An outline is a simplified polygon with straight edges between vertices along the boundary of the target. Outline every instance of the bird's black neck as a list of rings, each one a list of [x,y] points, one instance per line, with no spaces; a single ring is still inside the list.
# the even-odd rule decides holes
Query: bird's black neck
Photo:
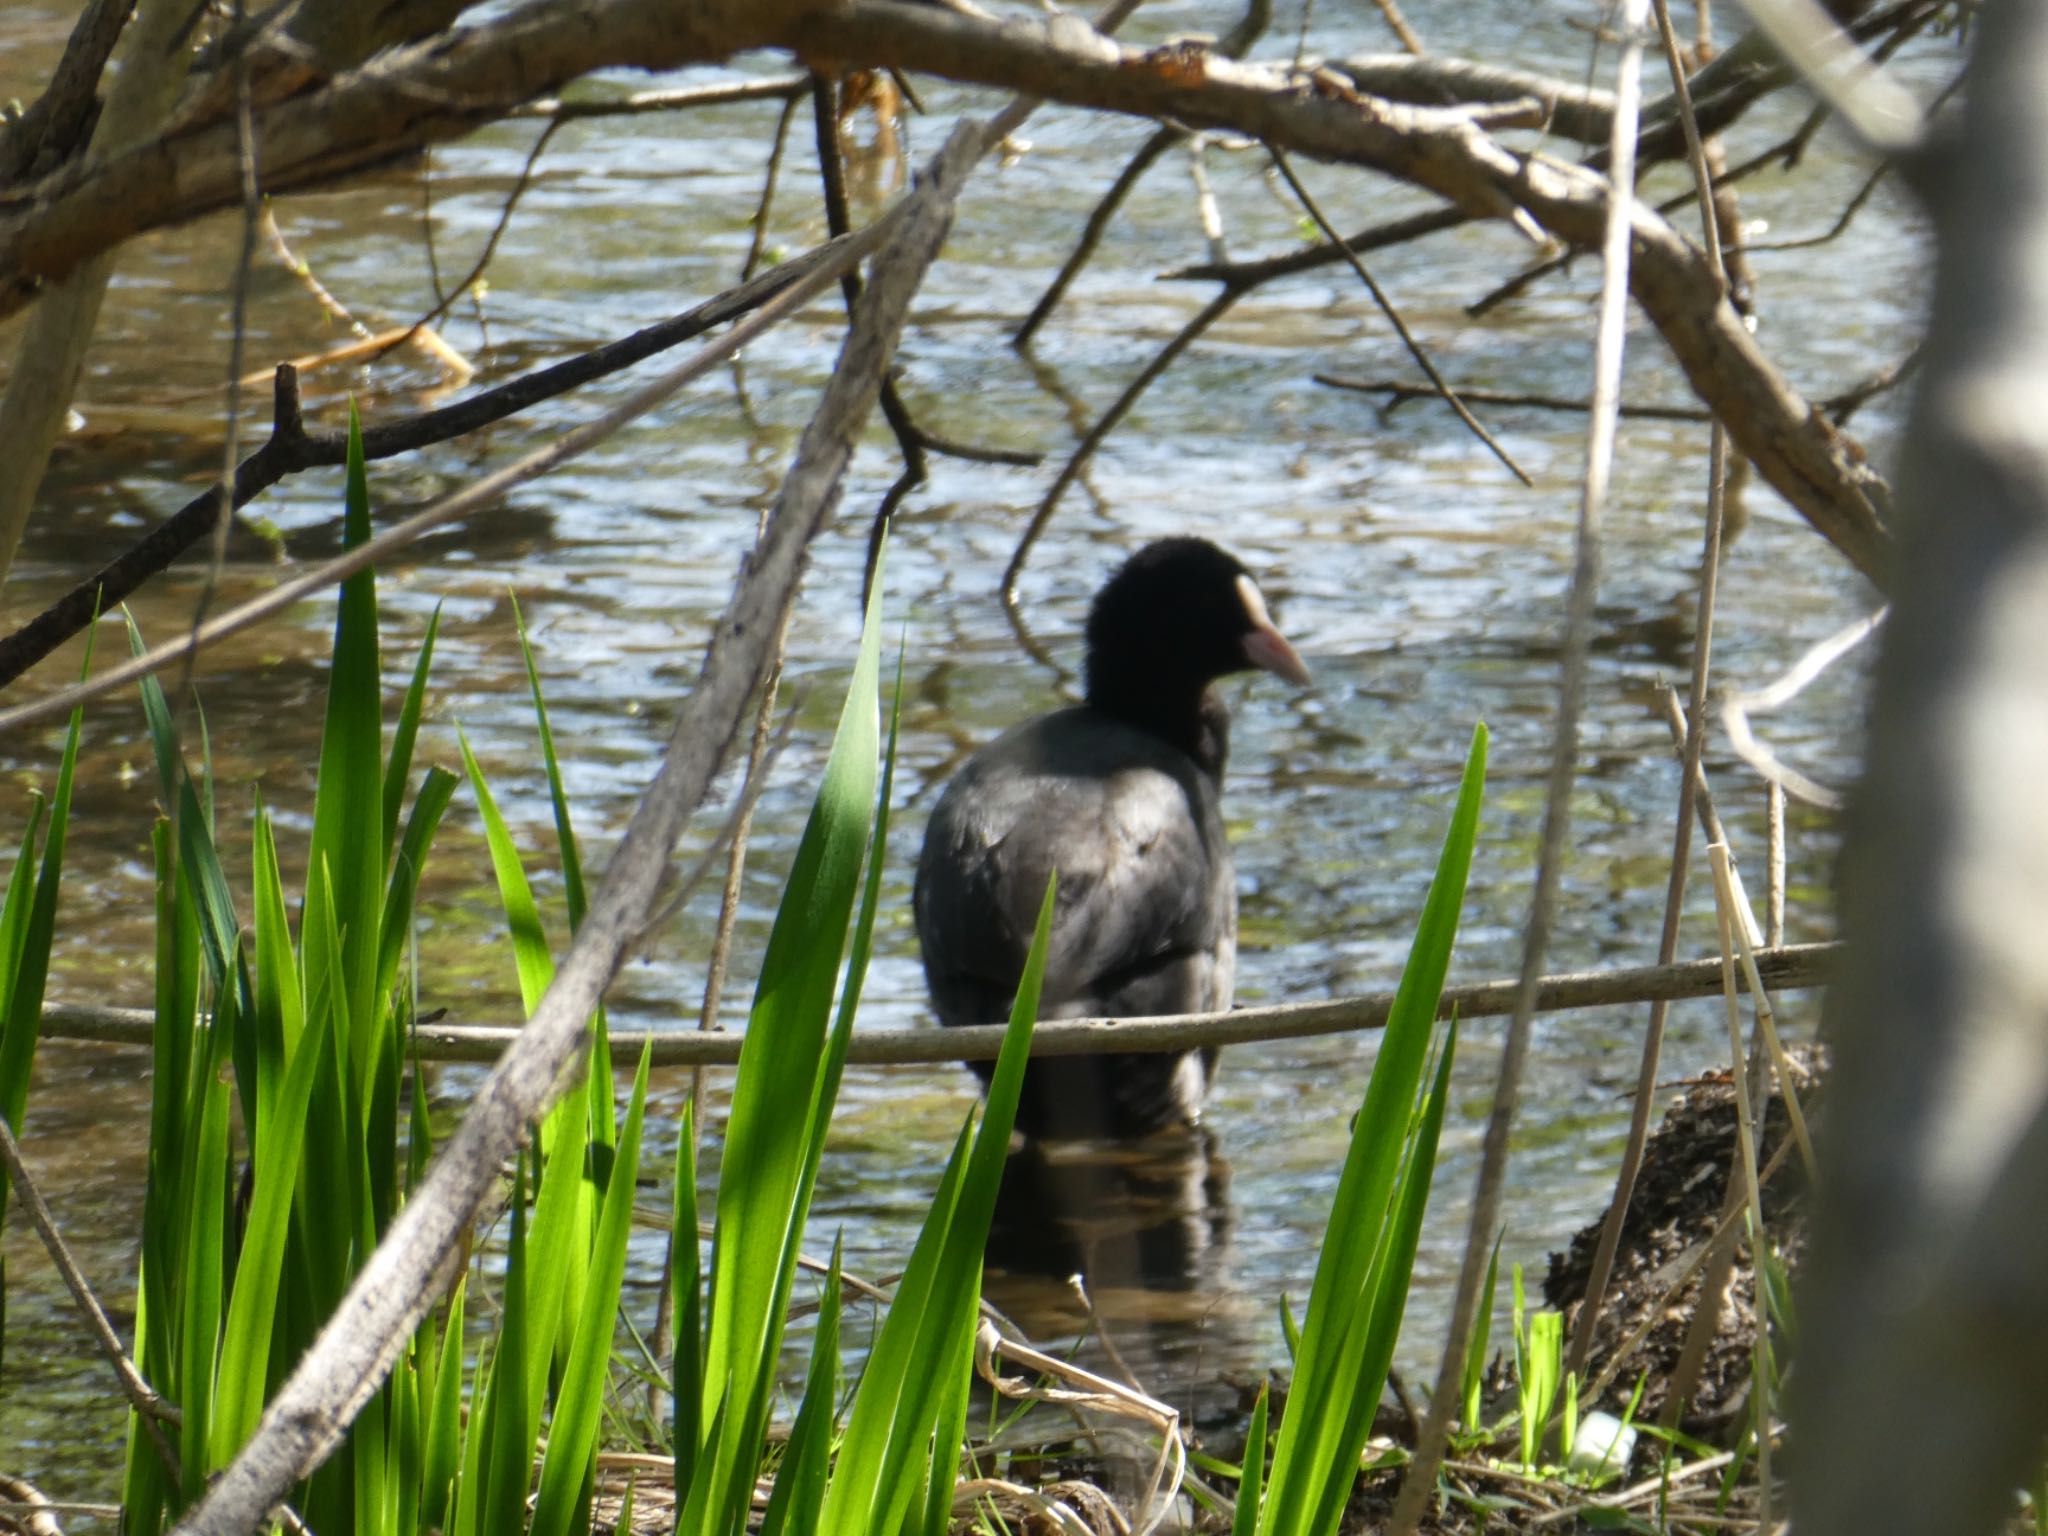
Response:
[[[1214,779],[1220,780],[1228,756],[1229,711],[1213,685],[1200,685],[1192,692],[1167,686],[1116,688],[1091,680],[1087,698],[1092,708],[1156,736],[1182,751]]]

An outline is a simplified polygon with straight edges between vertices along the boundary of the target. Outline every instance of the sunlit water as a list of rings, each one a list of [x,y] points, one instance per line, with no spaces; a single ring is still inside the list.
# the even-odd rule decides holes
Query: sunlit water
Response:
[[[1006,341],[1145,126],[1046,108],[1027,127],[1028,154],[975,176],[902,348],[903,392],[928,428],[955,439],[1045,452],[1035,471],[937,460],[890,542],[887,614],[908,658],[899,811],[862,1027],[928,1024],[909,915],[909,875],[924,817],[947,770],[1001,726],[1072,696],[1086,599],[1122,553],[1169,530],[1213,534],[1251,563],[1317,679],[1303,694],[1261,677],[1238,688],[1227,798],[1242,891],[1241,1003],[1316,999],[1393,985],[1476,719],[1494,731],[1489,795],[1454,981],[1512,975],[1533,871],[1582,449],[1578,417],[1523,408],[1484,415],[1536,486],[1524,490],[1438,406],[1412,405],[1388,417],[1311,375],[1414,376],[1389,326],[1337,267],[1253,293],[1154,387],[1065,503],[1023,580],[1023,613],[1054,667],[1021,650],[995,589],[1017,534],[1079,430],[1211,292],[1155,275],[1205,255],[1184,156],[1154,169],[1028,360]],[[598,866],[624,824],[838,344],[839,309],[821,304],[640,424],[381,573],[388,672],[409,666],[429,614],[443,611],[424,756],[454,766],[465,729],[556,910],[548,810],[513,624],[515,594],[536,649],[588,858]],[[745,253],[774,104],[569,127],[553,142],[491,268],[487,339],[465,305],[447,328],[493,382],[690,306],[730,283]],[[1373,1040],[1349,1037],[1231,1049],[1216,1084],[1207,1161],[1158,1173],[1147,1187],[1194,1286],[1169,1304],[1099,1297],[1156,1393],[1206,1410],[1283,1357],[1274,1299],[1303,1299]],[[1648,963],[1654,956],[1677,791],[1655,684],[1684,677],[1697,571],[1705,430],[1638,421],[1625,426],[1612,494],[1580,773],[1550,969]],[[15,623],[184,500],[215,466],[235,225],[220,219],[129,248],[81,394],[90,430],[62,447],[6,607]],[[1533,258],[1513,231],[1493,225],[1374,255],[1372,266],[1448,375],[1462,384],[1571,396],[1587,391],[1595,263],[1586,261],[1474,325],[1460,311]],[[1502,1254],[1532,1266],[1602,1205],[1628,1114],[1643,1008],[1541,1018],[1525,1084]],[[724,1024],[742,1026],[753,969],[824,749],[855,636],[869,516],[898,466],[879,430],[854,466],[840,521],[820,540],[790,639],[786,694],[799,718],[758,814]],[[53,996],[138,1004],[149,998],[152,764],[131,698],[89,712]],[[974,1088],[963,1069],[849,1071],[819,1188],[810,1246],[872,1276],[899,1268]],[[1764,339],[1801,388],[1822,397],[1906,352],[1917,325],[1924,241],[1909,208],[1883,188],[1839,247],[1758,258]],[[93,1276],[118,1303],[132,1284],[148,1093],[139,1054],[48,1043],[40,1055],[26,1148]],[[227,837],[244,869],[248,808],[259,791],[302,857],[332,611],[323,601],[210,654],[199,678]],[[10,1213],[0,1464],[62,1494],[110,1496],[122,1420],[37,1244]],[[1874,599],[1793,512],[1759,489],[1724,569],[1714,657],[1724,685],[1757,686]],[[329,287],[374,324],[401,321],[431,303],[418,173],[281,203],[283,231]],[[515,1022],[515,981],[468,792],[458,798],[424,882],[421,993],[466,1020]],[[1440,1337],[1503,1026],[1467,1027],[1402,1358],[1426,1369]],[[395,515],[584,421],[632,386],[618,376],[466,441],[372,469],[380,512]],[[467,269],[539,129],[515,123],[433,155],[433,228],[443,273]],[[694,1028],[717,904],[713,881],[621,980],[615,1027]],[[1495,32],[1472,35],[1472,7],[1412,6],[1431,44],[1583,74],[1594,7],[1488,9]],[[1743,207],[1781,236],[1824,229],[1867,171],[1825,136],[1800,176],[1752,182]],[[1852,662],[1772,725],[1780,748],[1826,776],[1854,762],[1860,673]],[[1234,254],[1269,253],[1299,237],[1250,150],[1208,156]],[[337,336],[289,274],[263,264],[252,287],[250,365],[321,349]],[[286,483],[252,508],[304,562],[337,542],[338,475]],[[0,25],[0,90],[27,95],[69,24],[57,7],[17,4]],[[1790,936],[1825,936],[1829,823],[1793,814]],[[0,844],[15,846],[32,786],[51,783],[61,737],[53,728],[1,743]],[[342,387],[368,391],[371,418],[421,404],[432,375],[390,364],[311,385],[320,419],[338,423]],[[1394,183],[1310,165],[1313,186],[1345,228],[1424,205]],[[1739,855],[1761,888],[1762,789],[1715,742],[1709,760]],[[1726,1058],[1717,1002],[1673,1009],[1663,1075],[1676,1080]],[[793,252],[823,235],[803,132],[786,161],[772,243]],[[142,628],[159,639],[189,622],[202,580],[188,565],[134,602]],[[1319,7],[1313,45],[1330,52],[1389,46],[1370,7]],[[1631,400],[1685,399],[1648,326],[1632,325]],[[1227,6],[1149,5],[1132,35],[1221,29]],[[276,574],[254,540],[234,545],[216,602],[257,592]],[[1804,108],[1786,99],[1741,125],[1731,160],[1787,133]],[[964,95],[929,84],[912,157],[935,148]],[[1856,423],[1880,463],[1892,455],[1901,402],[1880,398]],[[662,1077],[653,1160],[667,1159],[684,1080]],[[1709,953],[1714,922],[1695,880],[1680,952]],[[649,1308],[661,1255],[641,1238],[628,1284]],[[1015,1284],[1005,1294],[1052,1331],[1071,1322]],[[1907,62],[1925,80],[1953,63],[1943,42]],[[1285,4],[1268,57],[1292,46],[1298,6]],[[76,648],[35,675],[44,688],[77,670]],[[1812,1000],[1786,999],[1788,1023],[1811,1028]]]

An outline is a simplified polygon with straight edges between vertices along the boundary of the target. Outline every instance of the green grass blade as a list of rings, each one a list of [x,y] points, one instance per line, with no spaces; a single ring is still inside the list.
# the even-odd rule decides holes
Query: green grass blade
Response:
[[[1479,1434],[1483,1427],[1482,1393],[1487,1363],[1492,1316],[1496,1304],[1499,1254],[1504,1230],[1496,1235],[1463,1369],[1462,1396],[1464,1428],[1468,1433]]]
[[[448,1508],[459,1456],[462,1397],[463,1339],[467,1277],[457,1283],[448,1303],[425,1426],[420,1505],[420,1527],[424,1530],[445,1528],[448,1522]]]
[[[335,904],[323,895],[329,884],[327,865],[317,862],[309,871],[302,941],[303,982],[309,1017],[321,1011],[329,1015],[316,1085],[308,1107],[308,1136],[299,1195],[300,1231],[315,1289],[305,1300],[312,1314],[323,1319],[340,1299],[354,1264],[355,1208],[361,1195],[360,1132],[348,1058],[346,1003],[342,982]]]
[[[388,864],[391,855],[425,699],[425,693],[442,612],[438,603],[429,621],[408,689],[402,703],[382,781],[382,856]]]
[[[536,1273],[541,1285],[526,1367],[543,1387],[555,1355],[557,1326],[563,1300],[573,1310],[580,1292],[582,1262],[566,1263],[566,1256],[586,1254],[594,1208],[583,1186],[582,1172],[589,1141],[589,1096],[570,1093],[557,1103],[543,1123],[541,1145],[543,1165],[541,1205],[547,1217],[536,1216],[536,1251],[547,1256]],[[552,980],[555,969],[537,904],[516,847],[467,739],[458,731],[464,762],[485,828],[486,841],[512,943],[524,1010],[530,1015]],[[550,1199],[551,1187],[564,1191]],[[578,1198],[566,1199],[572,1186]]]
[[[412,1344],[394,1372],[387,1395],[392,1403],[384,1461],[390,1474],[386,1482],[389,1510],[386,1529],[409,1536],[422,1529],[419,1516],[425,1446],[424,1417],[434,1386],[431,1319],[415,1333]]]
[[[38,1039],[56,916],[83,717],[82,706],[72,712],[50,812],[41,865],[10,967],[10,987],[2,999],[6,1011],[0,1018],[0,1113],[18,1131],[25,1108],[29,1075]],[[0,1172],[0,1210],[4,1210],[8,1183]],[[90,644],[85,665],[90,666]]]
[[[0,903],[0,1000],[11,999],[15,974],[21,957],[31,908],[37,847],[47,803],[41,793],[31,793],[28,822],[8,880],[4,903]]]
[[[842,1245],[835,1240],[819,1310],[804,1392],[777,1473],[759,1536],[794,1536],[815,1530],[826,1487],[833,1419],[840,1393],[840,1331],[843,1301],[841,1275]]]
[[[588,906],[578,844],[569,813],[569,804],[563,784],[558,757],[536,663],[520,607],[515,593],[511,603],[528,682],[550,795],[565,886],[565,897],[572,932],[580,926]]]
[[[298,1044],[271,1113],[257,1129],[254,1148],[254,1183],[224,1332],[216,1402],[211,1427],[211,1465],[224,1467],[252,1432],[263,1408],[280,1276],[282,1272],[294,1193],[297,1189],[312,1089],[327,1055],[323,1028],[330,1011],[322,1009]]]
[[[480,1531],[493,1535],[522,1531],[538,1426],[528,1409],[527,1331],[528,1253],[525,1213],[527,1194],[523,1153],[515,1174],[503,1308],[488,1408],[490,1419],[481,1477]]]
[[[554,977],[554,966],[541,917],[515,843],[463,732],[458,731],[461,752],[484,825],[486,841],[512,944],[523,1008],[530,1015]]]
[[[374,572],[367,568],[345,579],[340,588],[307,868],[326,867],[329,885],[309,883],[307,928],[320,926],[317,903],[331,900],[342,945],[339,959],[348,1059],[360,1094],[375,1074],[376,1025],[381,1013],[374,991],[378,953],[378,921],[383,901],[385,808],[380,658]],[[345,547],[354,549],[370,537],[369,501],[357,413],[351,404],[344,512]]]
[[[671,1451],[674,1464],[674,1496],[677,1509],[682,1507],[693,1479],[698,1453],[703,1444],[701,1414],[704,1395],[701,1318],[702,1296],[698,1228],[694,1111],[686,1108],[679,1130],[674,1176],[669,1247],[669,1268],[673,1347],[671,1361]]]
[[[586,890],[578,843],[536,661],[515,593],[512,603],[548,785],[570,930],[572,934],[580,928],[587,908]],[[608,1148],[612,1144],[615,1087],[605,1011],[601,1002],[593,1020],[593,1038],[586,1070],[589,1126],[593,1141]]]
[[[1232,1536],[1254,1536],[1262,1497],[1265,1466],[1269,1395],[1267,1387],[1262,1384],[1251,1416],[1232,1526]]]
[[[978,1307],[965,1326],[955,1331],[952,1355],[941,1361],[936,1378],[939,1390],[930,1442],[932,1453],[923,1472],[922,1524],[918,1536],[947,1536],[951,1529],[955,1487],[968,1414],[975,1337],[979,1322]],[[977,1267],[973,1292],[978,1299],[980,1274]]]
[[[289,1059],[298,1046],[307,1020],[272,820],[259,803],[255,825],[252,909],[255,1017],[252,1030],[258,1067],[256,1102],[259,1128],[270,1114]]]
[[[821,1529],[835,1536],[901,1528],[916,1489],[942,1480],[950,1487],[961,1444],[933,1442],[947,1400],[947,1370],[976,1325],[982,1253],[1009,1142],[1043,978],[1057,879],[1049,880],[1002,1048],[987,1094],[986,1110],[970,1148],[964,1128],[862,1375],[822,1517]],[[916,1476],[912,1459],[926,1460],[926,1476]]]
[[[428,769],[417,794],[392,866],[380,926],[380,945],[374,993],[379,999],[391,996],[397,984],[398,970],[410,935],[418,885],[430,847],[459,780],[439,766]]]
[[[159,772],[163,806],[170,808],[177,837],[177,866],[191,893],[207,958],[216,981],[228,976],[240,924],[234,912],[232,893],[213,840],[211,815],[184,766],[174,719],[158,680],[146,676],[139,685],[146,722]],[[131,653],[142,655],[147,647],[132,616],[126,618]],[[246,1070],[252,1092],[255,1078],[252,1062],[238,1058],[238,1071]],[[253,1104],[245,1096],[244,1113],[252,1112]]]
[[[1340,1465],[1356,1466],[1366,1443],[1381,1392],[1393,1360],[1431,1184],[1455,1048],[1455,1027],[1445,1030],[1443,1047],[1396,1185],[1389,1220],[1364,1285],[1364,1304],[1354,1315],[1338,1379],[1354,1384],[1341,1398],[1343,1423],[1338,1445],[1348,1460]],[[1326,1478],[1319,1493],[1313,1528],[1335,1531],[1350,1493],[1350,1478]]]
[[[584,1116],[587,1104],[581,1094],[566,1094],[548,1120],[555,1133],[551,1148],[544,1154],[528,1244],[526,1350],[528,1378],[527,1412],[537,1423],[557,1357],[566,1354],[568,1325],[581,1303],[585,1272],[592,1253],[593,1197],[585,1172],[588,1138]]]
[[[747,1175],[720,1179],[711,1262],[712,1284],[706,1327],[700,1422],[710,1420],[714,1394],[726,1404],[712,1454],[696,1460],[695,1479],[711,1481],[701,1502],[693,1481],[689,1505],[703,1503],[714,1530],[725,1531],[745,1516],[745,1496],[758,1455],[823,1128],[817,1105],[836,1068],[822,1064],[833,996],[871,830],[878,773],[877,679],[879,670],[879,579],[875,584],[858,658],[824,774],[770,935],[741,1056],[728,1123],[723,1166]],[[805,1116],[789,1113],[797,1099],[812,1106]]]
[[[47,845],[25,916],[4,912],[7,945],[5,989],[0,991],[0,1115],[17,1132],[22,1124],[40,1026],[61,878],[65,840],[82,724],[82,706],[72,712],[51,811]],[[32,851],[39,808],[31,812],[31,830],[10,888],[8,907],[12,909],[22,870]],[[0,1339],[4,1339],[6,1284],[5,1254],[0,1252]],[[11,1181],[6,1171],[0,1169],[0,1221],[4,1221]],[[89,636],[84,668],[89,673],[92,646]]]
[[[485,1449],[493,1433],[497,1382],[500,1374],[488,1341],[479,1348],[472,1408],[463,1420],[460,1471],[452,1482],[450,1512],[446,1527],[451,1536],[477,1536],[481,1508],[485,1493]]]
[[[631,1226],[650,1059],[649,1049],[643,1046],[624,1131],[613,1166],[593,1244],[592,1265],[549,1433],[532,1530],[536,1536],[570,1536],[583,1489],[594,1470],[598,1434]]]
[[[1383,1382],[1360,1379],[1359,1371],[1387,1341],[1372,1339],[1367,1319],[1376,1282],[1374,1268],[1389,1226],[1397,1177],[1404,1156],[1439,1002],[1454,942],[1476,834],[1486,759],[1486,731],[1477,727],[1450,826],[1374,1065],[1363,1108],[1357,1117],[1319,1259],[1295,1360],[1296,1375],[1281,1424],[1259,1526],[1260,1532],[1315,1536],[1331,1530],[1329,1484],[1339,1479],[1347,1492],[1356,1473],[1358,1447],[1350,1445],[1360,1419],[1367,1423]],[[1354,1411],[1354,1398],[1369,1399]]]
[[[230,1092],[219,1072],[235,1006],[233,989],[223,988],[216,1001],[214,1021],[208,1030],[213,1069],[194,1076],[198,1101],[184,1182],[189,1192],[183,1271],[179,1278],[181,1348],[177,1381],[167,1389],[184,1409],[181,1425],[182,1486],[187,1490],[199,1490],[217,1466],[210,1462],[210,1423],[214,1400],[217,1340],[225,1293],[224,1259],[229,1182]]]

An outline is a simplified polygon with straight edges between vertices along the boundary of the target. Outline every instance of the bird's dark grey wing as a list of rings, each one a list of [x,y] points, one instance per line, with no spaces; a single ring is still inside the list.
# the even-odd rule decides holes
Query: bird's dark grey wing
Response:
[[[954,780],[933,813],[917,875],[916,914],[933,1001],[944,1023],[993,1022],[1006,1016],[1047,879],[1056,868],[1059,881],[1041,1017],[1178,1012],[1227,1006],[1234,976],[1235,890],[1214,784],[1183,755],[1145,735],[1081,711],[1068,711],[1022,727],[976,755]]]

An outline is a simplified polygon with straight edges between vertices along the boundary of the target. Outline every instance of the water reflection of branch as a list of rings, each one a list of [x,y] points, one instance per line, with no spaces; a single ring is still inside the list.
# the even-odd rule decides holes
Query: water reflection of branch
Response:
[[[1383,420],[1408,402],[1440,398],[1436,389],[1389,380],[1366,380],[1322,373],[1311,375],[1316,383],[1341,390],[1387,396],[1380,413]],[[1582,414],[1591,408],[1589,399],[1474,388],[1460,388],[1459,395],[1466,400],[1493,405],[1524,407]],[[1708,422],[1712,415],[1701,407],[1661,404],[1623,405],[1619,408],[1622,417],[1690,422]]]
[[[1035,661],[1053,675],[1056,685],[1061,691],[1071,694],[1076,679],[1072,670],[1060,663],[1049,646],[1032,631],[1021,604],[1013,600],[1013,595],[1006,592],[1002,610],[1021,648]]]

